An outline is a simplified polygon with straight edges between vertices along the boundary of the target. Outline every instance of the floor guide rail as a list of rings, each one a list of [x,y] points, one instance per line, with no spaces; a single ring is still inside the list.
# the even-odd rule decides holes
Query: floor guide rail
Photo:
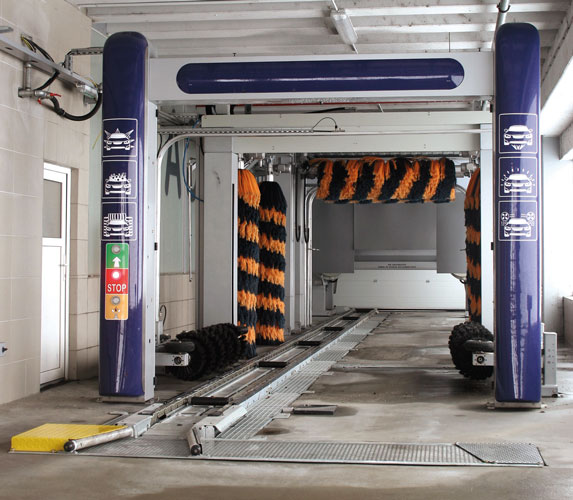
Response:
[[[387,319],[391,313],[373,311],[352,311],[328,321],[264,356],[254,359],[242,368],[160,405],[154,405],[117,423],[133,426],[136,437],[99,445],[79,451],[82,455],[191,459],[401,465],[520,466],[543,466],[544,462],[536,446],[528,443],[426,443],[422,444],[290,441],[267,440],[258,433],[274,419],[284,417],[284,409],[290,407],[319,377],[327,372]]]

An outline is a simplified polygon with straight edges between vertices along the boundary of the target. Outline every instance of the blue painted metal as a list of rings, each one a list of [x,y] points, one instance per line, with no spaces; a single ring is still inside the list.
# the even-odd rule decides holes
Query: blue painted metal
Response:
[[[138,397],[144,395],[143,378],[144,331],[143,326],[143,223],[144,200],[143,180],[145,149],[144,134],[145,122],[147,41],[140,33],[125,32],[111,35],[104,45],[103,60],[102,210],[100,322],[100,357],[99,386],[100,394],[106,396]],[[105,284],[106,268],[106,245],[111,242],[127,243],[129,247],[129,270],[127,319],[109,319],[111,294],[106,294]],[[115,317],[124,317],[125,311],[116,312]]]
[[[539,402],[541,397],[541,335],[540,282],[540,217],[541,209],[539,115],[540,78],[539,73],[539,35],[535,27],[529,24],[512,23],[501,26],[496,36],[495,47],[495,126],[494,139],[496,173],[494,177],[495,201],[495,337],[496,352],[495,385],[495,397],[498,402]]]
[[[464,79],[464,67],[457,61],[450,58],[433,58],[431,59],[366,59],[299,61],[230,62],[220,63],[190,63],[182,66],[177,75],[177,84],[182,91],[189,94],[264,93],[333,92],[385,91],[398,90],[410,91],[421,90],[449,90],[458,87]]]

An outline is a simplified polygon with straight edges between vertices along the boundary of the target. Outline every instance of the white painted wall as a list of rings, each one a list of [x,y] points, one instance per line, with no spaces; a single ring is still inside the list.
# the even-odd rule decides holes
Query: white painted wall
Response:
[[[341,274],[338,281],[337,291],[333,298],[336,306],[365,307],[371,307],[387,309],[465,309],[465,293],[463,285],[456,279],[448,274],[439,274],[435,271],[417,270],[377,270],[365,271],[356,271],[352,274]]]
[[[543,250],[543,320],[545,324],[546,331],[551,331],[563,336],[563,296],[573,296],[573,223],[571,219],[573,212],[573,161],[559,161],[559,137],[543,137],[542,147],[543,155],[542,165],[543,183]]]

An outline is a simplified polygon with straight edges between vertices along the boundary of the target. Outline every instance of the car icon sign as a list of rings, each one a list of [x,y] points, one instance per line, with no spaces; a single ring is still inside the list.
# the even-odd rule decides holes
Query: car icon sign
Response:
[[[533,130],[524,125],[513,125],[508,128],[504,129],[504,135],[503,133],[504,142],[504,146],[512,146],[516,150],[521,150],[525,146],[533,146]]]
[[[131,138],[131,134],[132,134],[134,130],[131,130],[126,133],[120,132],[118,128],[116,131],[112,133],[105,131],[106,138],[103,140],[104,144],[104,148],[106,151],[115,150],[121,150],[130,151],[134,146],[133,144],[135,140]]]
[[[129,196],[131,193],[131,180],[127,178],[125,172],[120,174],[111,174],[106,180],[104,188],[105,195],[114,194],[124,194]]]
[[[530,178],[526,175],[521,173],[513,173],[508,176],[504,182],[503,185],[504,194],[526,192],[524,193],[531,194],[532,192],[532,182]]]
[[[513,217],[508,220],[504,227],[504,237],[508,238],[513,236],[522,237],[531,237],[531,226],[527,220],[524,218]]]

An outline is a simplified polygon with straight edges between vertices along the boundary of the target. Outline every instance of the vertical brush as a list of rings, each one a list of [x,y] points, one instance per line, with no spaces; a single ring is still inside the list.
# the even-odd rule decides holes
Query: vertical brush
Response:
[[[257,319],[257,298],[259,279],[259,209],[261,194],[256,180],[253,174],[246,170],[238,170],[238,257],[237,261],[238,269],[238,287],[237,295],[238,305],[238,325],[247,327],[246,344],[244,355],[248,358],[256,356],[255,331]]]
[[[260,216],[259,228],[260,232],[259,246],[260,250],[260,270],[257,300],[257,344],[276,344],[284,342],[285,309],[284,300],[284,287],[285,277],[286,217],[287,203],[280,187],[276,182],[264,181],[259,186],[261,195],[259,212]]]
[[[481,323],[481,241],[480,186],[480,171],[478,168],[473,174],[468,185],[464,206],[466,231],[466,243],[467,277],[466,285],[469,305],[470,321]]]

